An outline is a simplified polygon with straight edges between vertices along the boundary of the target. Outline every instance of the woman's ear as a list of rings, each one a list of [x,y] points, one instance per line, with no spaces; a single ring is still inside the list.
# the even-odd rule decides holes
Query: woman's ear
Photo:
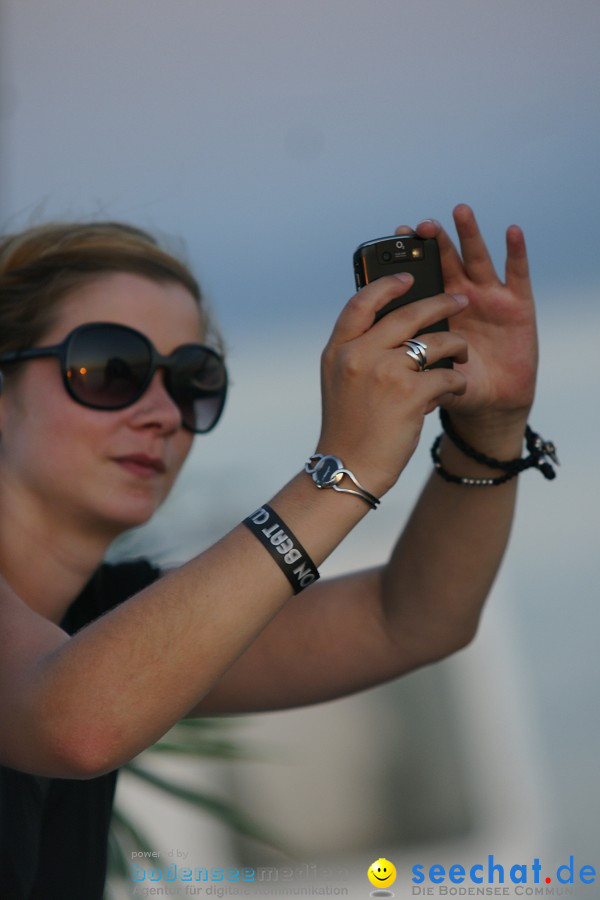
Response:
[[[0,371],[0,396],[2,395],[4,383],[4,377],[2,371]]]

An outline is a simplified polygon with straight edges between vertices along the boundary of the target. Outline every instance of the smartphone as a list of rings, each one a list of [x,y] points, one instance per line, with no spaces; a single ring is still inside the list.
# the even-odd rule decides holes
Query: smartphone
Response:
[[[413,233],[409,234],[389,236],[369,241],[360,245],[355,252],[353,258],[356,286],[358,290],[380,277],[401,272],[409,272],[414,278],[413,284],[404,295],[391,301],[377,313],[375,321],[394,309],[414,301],[445,292],[438,244],[434,238],[424,239]],[[437,331],[447,331],[449,327],[447,319],[443,319],[422,330],[418,334]],[[441,367],[452,368],[452,359],[446,358],[434,363],[430,368]]]

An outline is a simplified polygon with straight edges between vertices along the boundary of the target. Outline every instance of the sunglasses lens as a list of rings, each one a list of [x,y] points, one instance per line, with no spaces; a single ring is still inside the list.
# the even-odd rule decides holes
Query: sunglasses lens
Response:
[[[136,402],[147,388],[153,368],[152,348],[143,335],[125,326],[95,323],[75,331],[69,340],[66,357],[66,375],[69,393],[77,400],[88,407],[107,410],[124,408]],[[196,433],[208,432],[217,423],[224,405],[227,388],[227,374],[223,360],[216,352],[203,346],[190,344],[179,347],[164,363],[166,388],[180,410],[183,426]]]
[[[150,366],[150,349],[141,336],[130,330],[112,325],[97,325],[77,332],[71,340],[67,354],[67,375],[69,388],[74,397],[84,404],[98,409],[118,409],[133,403],[143,393]]]
[[[189,429],[198,433],[203,433],[212,429],[220,417],[225,401],[227,386],[227,377],[224,362],[218,354],[208,348],[191,345],[184,345],[175,352],[173,364],[168,373],[167,379],[168,390],[181,411],[183,424]]]

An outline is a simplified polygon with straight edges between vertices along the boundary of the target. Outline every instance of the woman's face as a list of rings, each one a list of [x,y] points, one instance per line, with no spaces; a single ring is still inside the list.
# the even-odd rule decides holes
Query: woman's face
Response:
[[[193,435],[181,427],[180,412],[164,388],[162,369],[157,371],[146,393],[130,407],[113,412],[86,408],[70,398],[63,386],[58,359],[44,358],[24,363],[15,378],[11,379],[0,401],[0,482],[5,489],[3,501],[9,496],[19,503],[19,515],[48,516],[50,522],[101,531],[111,538],[126,529],[146,522],[166,497],[190,449]],[[76,326],[95,321],[119,323],[136,329],[148,337],[161,354],[169,354],[180,344],[203,341],[202,317],[196,299],[179,283],[158,283],[134,274],[114,273],[102,277],[70,293],[62,302],[58,319],[39,345],[59,344]]]

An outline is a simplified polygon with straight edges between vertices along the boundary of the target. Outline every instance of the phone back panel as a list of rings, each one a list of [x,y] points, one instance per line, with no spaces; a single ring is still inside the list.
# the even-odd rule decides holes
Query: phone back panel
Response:
[[[394,309],[415,301],[444,292],[443,276],[437,241],[433,239],[423,239],[413,234],[384,237],[361,244],[354,253],[353,259],[356,284],[358,290],[380,277],[407,271],[414,277],[414,282],[408,291],[400,297],[393,299],[376,314],[375,322]],[[443,319],[422,330],[418,334],[448,330],[448,321]],[[452,367],[451,359],[442,359],[431,367]]]

